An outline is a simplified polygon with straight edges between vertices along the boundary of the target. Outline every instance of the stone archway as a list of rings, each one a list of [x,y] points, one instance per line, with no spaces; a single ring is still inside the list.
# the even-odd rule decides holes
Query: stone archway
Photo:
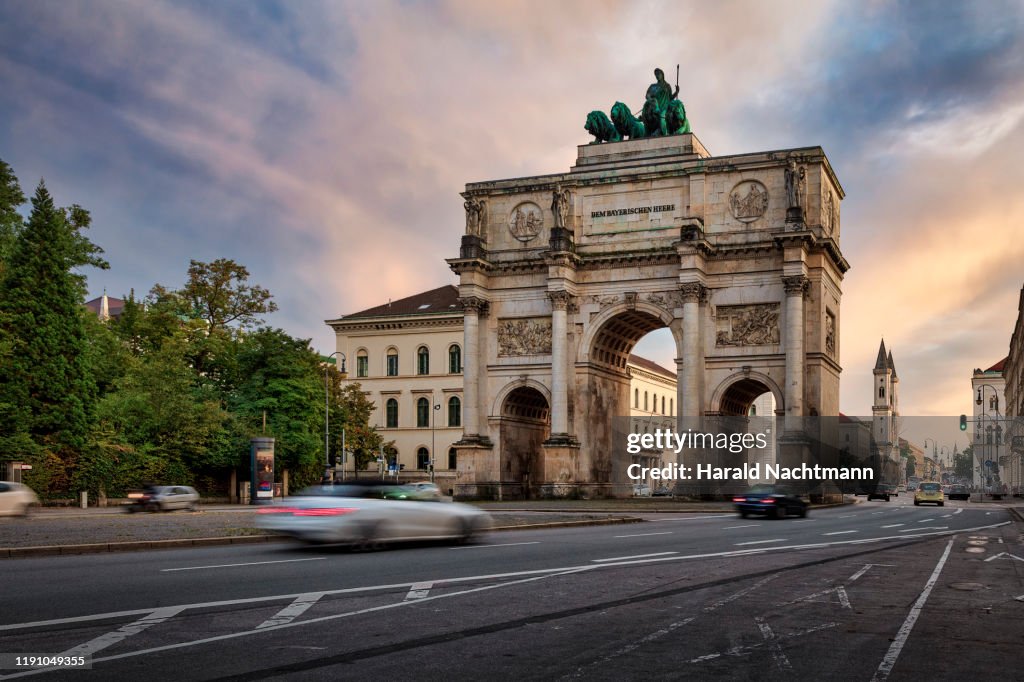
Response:
[[[544,463],[543,444],[551,434],[550,409],[547,398],[537,388],[527,385],[519,385],[508,391],[501,403],[499,421],[499,459],[501,499],[525,499],[537,496],[539,487],[543,481]]]
[[[467,184],[464,194],[467,222],[458,257],[447,261],[460,280],[460,299],[464,312],[464,433],[460,443],[460,478],[469,494],[483,494],[479,485],[529,473],[527,488],[574,490],[577,495],[628,495],[630,491],[611,423],[630,416],[628,356],[637,341],[652,330],[669,327],[675,341],[677,428],[684,418],[742,414],[756,395],[770,390],[791,424],[810,414],[838,415],[841,280],[849,266],[839,250],[839,203],[844,193],[822,149],[815,147],[713,158],[694,135],[686,134],[613,143],[582,145],[575,165],[568,172]],[[541,419],[522,416],[537,396],[545,397],[547,434],[537,447]],[[540,384],[535,396],[527,393],[526,383]]]

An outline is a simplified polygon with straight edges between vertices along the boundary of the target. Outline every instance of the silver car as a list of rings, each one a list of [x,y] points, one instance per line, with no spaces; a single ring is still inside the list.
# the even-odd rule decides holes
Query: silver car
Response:
[[[336,485],[315,486],[277,503],[260,509],[255,523],[258,527],[310,543],[342,543],[373,550],[386,543],[421,540],[450,540],[458,542],[468,541],[491,527],[490,516],[476,507],[447,501],[439,497],[424,497],[424,492],[415,487],[380,481],[354,481]]]
[[[30,488],[20,483],[0,481],[0,516],[28,516],[29,506],[39,504],[38,497]]]
[[[169,511],[177,509],[186,509],[190,511],[196,511],[199,503],[199,495],[196,490],[188,486],[147,486],[141,491],[128,493],[129,503],[126,511],[132,512],[141,511]]]

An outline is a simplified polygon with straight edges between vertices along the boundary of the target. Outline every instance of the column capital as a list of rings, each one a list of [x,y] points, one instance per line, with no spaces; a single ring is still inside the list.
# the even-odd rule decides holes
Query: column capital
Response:
[[[467,296],[465,297],[460,297],[458,300],[466,313],[472,313],[481,316],[486,316],[490,302],[482,298],[475,296]]]
[[[679,290],[683,303],[694,302],[702,303],[707,301],[708,297],[708,290],[706,286],[699,282],[692,282],[679,285]]]
[[[786,294],[791,295],[804,294],[808,291],[810,283],[809,279],[804,275],[797,275],[793,276],[783,276],[782,279]]]
[[[574,298],[569,292],[562,290],[558,291],[548,291],[547,296],[551,302],[553,310],[567,310],[574,305]]]

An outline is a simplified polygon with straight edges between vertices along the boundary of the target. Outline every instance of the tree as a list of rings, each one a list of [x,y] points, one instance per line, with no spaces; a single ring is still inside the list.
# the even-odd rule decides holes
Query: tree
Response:
[[[87,361],[85,336],[81,314],[82,279],[71,270],[82,263],[83,254],[96,252],[85,247],[80,232],[84,218],[78,214],[71,222],[64,210],[56,208],[44,183],[40,182],[32,201],[33,208],[28,221],[18,235],[0,290],[0,337],[7,349],[0,361],[0,391],[6,404],[0,411],[0,434],[26,434],[36,443],[61,452],[67,463],[86,442],[96,397],[96,387]]]
[[[17,239],[23,227],[23,219],[17,210],[26,200],[12,169],[6,162],[0,159],[0,280],[2,280],[6,266],[12,256]]]
[[[973,471],[974,467],[973,458],[973,447],[969,446],[961,453],[954,453],[954,471],[956,476],[962,480],[973,480]]]
[[[916,463],[914,458],[908,456],[906,463],[906,475],[908,479],[911,477],[915,476]]]
[[[195,315],[205,320],[211,335],[227,329],[229,325],[236,324],[241,328],[249,328],[257,324],[260,316],[278,310],[269,291],[259,286],[247,284],[249,273],[247,269],[231,260],[222,258],[209,263],[192,260],[188,272],[188,282],[180,293]]]
[[[380,434],[370,423],[370,418],[376,406],[365,396],[360,383],[343,383],[340,372],[333,366],[327,365],[330,412],[330,450],[337,458],[342,451],[342,434],[344,430],[344,448],[351,452],[356,464],[356,471],[375,458],[384,442]]]

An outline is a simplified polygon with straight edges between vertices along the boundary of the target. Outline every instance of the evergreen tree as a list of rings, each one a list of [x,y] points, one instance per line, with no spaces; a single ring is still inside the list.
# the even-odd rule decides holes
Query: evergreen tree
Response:
[[[4,279],[3,274],[13,252],[14,246],[23,226],[23,219],[17,210],[25,201],[25,197],[11,168],[6,162],[0,159],[0,280]]]
[[[26,434],[37,444],[59,452],[66,462],[86,443],[96,396],[96,387],[87,361],[85,336],[81,314],[83,293],[81,280],[71,270],[82,263],[84,238],[77,231],[83,224],[81,214],[71,223],[63,210],[56,207],[44,183],[40,182],[32,201],[33,208],[28,221],[19,234],[0,288],[0,337],[8,346],[0,361],[0,392],[7,406],[0,411],[0,434]]]

